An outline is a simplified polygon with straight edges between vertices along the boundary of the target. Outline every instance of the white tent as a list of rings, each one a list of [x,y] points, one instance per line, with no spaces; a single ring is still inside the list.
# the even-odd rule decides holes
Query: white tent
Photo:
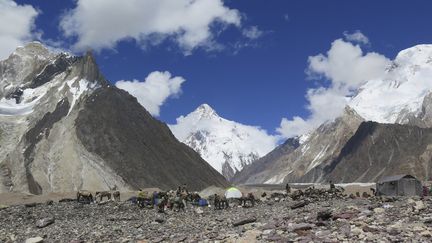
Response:
[[[227,199],[232,198],[241,198],[242,196],[242,192],[238,189],[234,187],[230,187],[232,188],[228,188],[225,193],[225,196]]]

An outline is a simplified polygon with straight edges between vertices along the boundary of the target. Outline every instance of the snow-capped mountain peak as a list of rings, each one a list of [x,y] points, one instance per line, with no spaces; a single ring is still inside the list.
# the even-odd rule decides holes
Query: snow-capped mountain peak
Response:
[[[248,184],[294,182],[321,182],[329,179],[347,182],[358,181],[374,181],[378,178],[390,174],[396,174],[409,173],[428,178],[429,174],[424,174],[424,168],[430,160],[428,156],[430,140],[425,138],[428,128],[432,128],[432,45],[418,45],[400,52],[387,68],[381,77],[369,80],[363,84],[353,97],[347,97],[348,105],[342,115],[331,121],[326,121],[312,131],[299,137],[299,145],[297,149],[287,151],[284,155],[272,157],[265,159],[265,166],[259,160],[255,166],[249,166],[237,175],[234,182]],[[401,125],[392,125],[396,123]]]
[[[353,108],[356,112],[366,120],[374,121],[382,123],[406,123],[408,117],[415,116],[421,112],[424,97],[430,93],[432,89],[432,45],[418,45],[399,52],[392,64],[383,78],[366,82],[359,90],[358,94],[350,101],[349,106]]]
[[[188,115],[177,118],[177,124],[169,126],[173,133],[178,139],[195,150],[214,168],[227,178],[231,178],[236,172],[241,170],[244,166],[251,163],[271,151],[277,144],[277,138],[267,134],[267,132],[258,127],[245,125],[225,119],[219,116],[214,109],[207,104],[202,104],[195,110]]]
[[[202,119],[216,118],[220,118],[218,114],[216,112],[210,105],[206,104],[203,104],[199,106],[193,113],[195,113]]]

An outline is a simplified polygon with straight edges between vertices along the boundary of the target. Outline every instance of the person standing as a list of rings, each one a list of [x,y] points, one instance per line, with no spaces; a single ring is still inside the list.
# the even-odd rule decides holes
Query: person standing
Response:
[[[329,182],[330,186],[330,191],[335,191],[336,188],[334,183],[331,181]]]
[[[287,183],[285,188],[287,193],[290,193],[291,192],[291,188],[289,184],[290,183]]]

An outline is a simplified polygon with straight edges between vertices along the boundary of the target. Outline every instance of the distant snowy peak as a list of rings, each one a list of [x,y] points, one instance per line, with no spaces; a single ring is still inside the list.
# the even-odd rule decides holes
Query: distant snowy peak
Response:
[[[276,147],[277,143],[277,138],[267,134],[267,132],[258,127],[245,125],[225,119],[219,116],[214,109],[207,104],[202,104],[195,110],[188,115],[179,117],[176,125],[170,125],[171,130],[178,139],[195,150],[214,168],[229,179],[238,171],[240,171],[244,166],[249,164],[266,154]]]
[[[402,65],[418,65],[423,66],[428,65],[432,63],[432,45],[430,44],[420,44],[422,45],[417,45],[413,47],[400,51],[395,59],[395,63]]]
[[[207,104],[203,104],[199,106],[193,113],[197,114],[201,119],[219,118],[220,118],[219,116],[214,109]]]
[[[424,97],[430,93],[432,89],[432,45],[420,45],[401,51],[397,56],[383,78],[369,81],[360,88],[358,94],[349,102],[349,106],[353,108],[356,112],[366,120],[374,121],[382,123],[407,123],[407,117],[419,114],[421,111]]]

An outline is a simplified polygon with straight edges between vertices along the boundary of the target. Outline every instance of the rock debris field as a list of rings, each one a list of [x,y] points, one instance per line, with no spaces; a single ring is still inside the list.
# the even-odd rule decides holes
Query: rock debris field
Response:
[[[216,210],[212,207],[195,207],[188,205],[185,211],[176,212],[169,210],[164,213],[159,213],[154,209],[140,208],[129,202],[106,202],[102,204],[80,204],[75,201],[36,203],[14,206],[0,206],[0,242],[147,242],[315,242],[366,241],[374,242],[405,241],[418,241],[423,242],[432,241],[432,198],[393,198],[385,197],[355,198],[327,193],[299,197],[269,196],[258,201],[255,207],[243,208],[233,202],[227,210]]]

